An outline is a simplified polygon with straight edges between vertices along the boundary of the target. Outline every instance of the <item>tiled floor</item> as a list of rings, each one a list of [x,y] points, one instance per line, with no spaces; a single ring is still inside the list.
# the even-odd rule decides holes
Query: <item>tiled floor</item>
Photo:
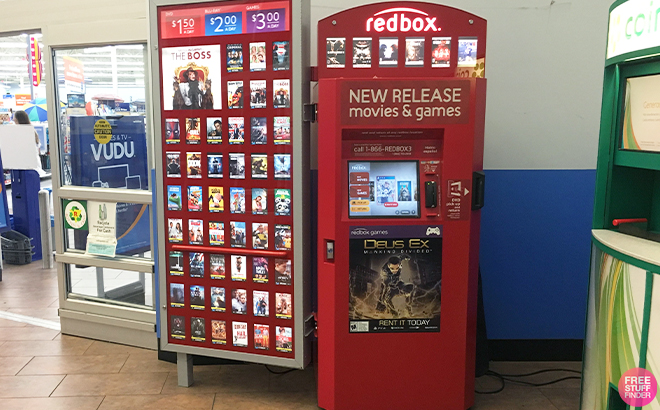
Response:
[[[187,389],[177,386],[176,365],[157,360],[156,352],[132,347],[62,335],[58,331],[0,318],[0,410],[111,410],[154,409],[162,410],[287,409],[316,409],[316,388],[313,368],[281,375],[270,374],[262,365],[196,366],[194,370],[195,385]],[[42,270],[39,262],[21,267],[6,265],[0,285],[0,310],[57,321],[57,282],[55,270]],[[474,410],[571,410],[579,408],[580,380],[571,380],[541,388],[528,387],[510,384],[498,395],[476,395]],[[580,370],[580,363],[531,363],[493,362],[490,369],[503,373],[523,373],[545,368],[559,367]],[[476,383],[478,390],[491,390],[499,387],[499,380],[483,376]],[[573,374],[558,373],[538,376],[525,380],[539,382]]]

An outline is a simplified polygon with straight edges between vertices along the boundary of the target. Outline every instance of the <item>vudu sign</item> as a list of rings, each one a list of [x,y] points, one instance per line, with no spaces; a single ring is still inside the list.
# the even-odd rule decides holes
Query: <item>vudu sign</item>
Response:
[[[103,188],[148,189],[148,178],[146,132],[145,118],[136,116],[101,117],[97,116],[71,116],[70,121],[71,147],[70,164],[72,185],[77,186]],[[147,205],[117,203],[117,253],[129,254],[147,251],[150,247],[150,229]],[[75,231],[75,244],[77,249],[85,249],[87,232],[83,231]],[[99,133],[99,126],[105,125],[109,132]]]

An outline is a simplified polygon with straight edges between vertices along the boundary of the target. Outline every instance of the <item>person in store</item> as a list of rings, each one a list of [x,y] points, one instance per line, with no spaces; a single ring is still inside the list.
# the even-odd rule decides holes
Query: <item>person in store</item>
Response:
[[[32,125],[28,114],[24,110],[19,110],[14,113],[14,123],[21,125]],[[34,132],[37,158],[39,166],[35,169],[39,174],[41,176],[46,175],[41,166],[40,149],[41,145],[40,141],[39,136],[35,130]]]

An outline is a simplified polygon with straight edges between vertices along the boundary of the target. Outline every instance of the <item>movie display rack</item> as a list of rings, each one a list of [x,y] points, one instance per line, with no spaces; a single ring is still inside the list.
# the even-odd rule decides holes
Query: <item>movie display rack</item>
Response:
[[[302,121],[302,96],[308,89],[300,77],[307,60],[300,51],[303,41],[293,39],[292,32],[302,30],[293,20],[302,14],[303,4],[287,1],[267,1],[259,2],[231,1],[189,4],[154,4],[152,0],[152,41],[157,40],[157,50],[153,50],[154,92],[160,104],[159,117],[153,121],[161,143],[157,143],[159,199],[160,305],[164,310],[161,316],[161,347],[166,350],[302,368],[308,362],[303,323],[309,312],[307,291],[302,287],[308,271],[304,248],[308,242],[304,236],[307,220],[303,204],[308,194],[306,184],[309,167],[301,154],[307,147],[307,128]]]

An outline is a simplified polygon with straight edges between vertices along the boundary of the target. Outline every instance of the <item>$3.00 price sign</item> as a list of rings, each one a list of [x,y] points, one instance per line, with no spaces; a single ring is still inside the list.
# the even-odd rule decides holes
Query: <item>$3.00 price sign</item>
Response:
[[[286,25],[286,10],[283,8],[278,8],[274,9],[262,10],[247,11],[247,33],[272,32],[282,31],[286,30],[285,23]]]

